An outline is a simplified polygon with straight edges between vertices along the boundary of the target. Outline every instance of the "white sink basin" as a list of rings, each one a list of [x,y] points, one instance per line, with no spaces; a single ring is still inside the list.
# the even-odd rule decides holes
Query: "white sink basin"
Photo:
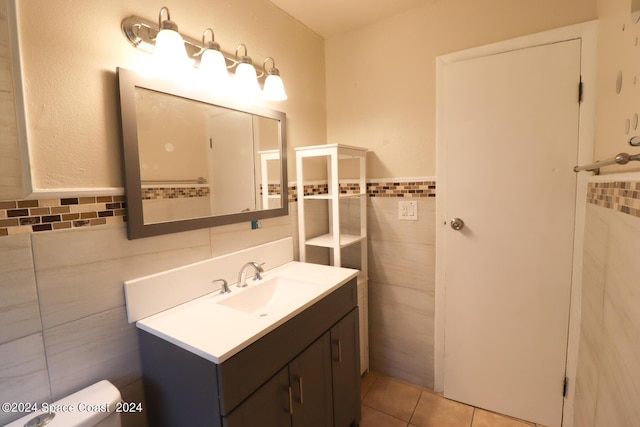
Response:
[[[231,293],[222,295],[218,292],[210,292],[198,298],[157,313],[137,321],[137,326],[141,329],[215,363],[221,363],[286,322],[358,275],[357,270],[296,262],[293,261],[263,273],[264,280],[259,281],[247,280],[248,287],[239,288],[235,285],[230,285]],[[209,273],[203,276],[210,287],[210,277],[219,277],[217,273]]]
[[[239,288],[232,286],[232,294],[225,299],[216,303],[245,313],[254,314],[261,316],[266,316],[281,309],[294,307],[300,301],[304,300],[310,295],[317,292],[318,285],[300,280],[279,276],[257,281],[249,280],[247,288]]]

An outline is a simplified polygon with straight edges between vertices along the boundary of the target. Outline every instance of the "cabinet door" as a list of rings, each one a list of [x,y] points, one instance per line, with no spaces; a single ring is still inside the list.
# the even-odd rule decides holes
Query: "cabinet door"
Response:
[[[224,427],[253,427],[257,426],[266,427],[291,427],[291,421],[289,395],[290,397],[288,368],[286,366],[248,398],[226,417],[222,418]]]
[[[333,426],[331,361],[330,338],[329,331],[312,344],[289,364],[289,378],[291,389],[293,405],[292,417],[294,427],[324,427]]]
[[[335,427],[341,427],[358,426],[361,415],[360,399],[359,334],[358,307],[356,307],[330,330],[332,351],[332,364],[334,411]]]

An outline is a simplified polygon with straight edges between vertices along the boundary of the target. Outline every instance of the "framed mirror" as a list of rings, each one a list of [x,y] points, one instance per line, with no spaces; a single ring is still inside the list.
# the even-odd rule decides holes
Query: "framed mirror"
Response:
[[[201,88],[190,88],[171,81],[146,76],[118,67],[122,133],[124,156],[128,235],[132,239],[286,215],[288,214],[288,196],[286,154],[286,113],[257,106],[244,106],[225,99],[219,99]]]

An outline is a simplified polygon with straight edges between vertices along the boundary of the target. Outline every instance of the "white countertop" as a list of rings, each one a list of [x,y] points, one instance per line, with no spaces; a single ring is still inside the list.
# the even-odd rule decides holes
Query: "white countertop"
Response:
[[[291,261],[279,267],[263,273],[263,281],[276,277],[301,281],[300,286],[306,286],[305,291],[294,305],[284,308],[273,309],[265,316],[240,311],[217,303],[249,290],[252,286],[261,286],[249,280],[246,288],[240,288],[230,284],[231,294],[224,295],[214,292],[140,320],[136,323],[137,327],[215,363],[221,363],[286,322],[358,275],[358,270]]]

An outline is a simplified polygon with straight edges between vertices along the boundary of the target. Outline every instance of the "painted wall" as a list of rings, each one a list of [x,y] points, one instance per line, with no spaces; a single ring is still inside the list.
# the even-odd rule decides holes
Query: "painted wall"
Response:
[[[522,2],[495,0],[484,2],[454,0],[429,2],[424,6],[326,41],[327,81],[327,134],[329,143],[343,143],[366,147],[372,150],[368,158],[368,178],[375,179],[427,178],[436,176],[435,156],[435,60],[438,55],[591,20],[596,18],[596,2],[577,0]],[[397,199],[372,199],[369,215],[371,225],[369,232],[370,258],[370,353],[372,370],[431,388],[434,384],[433,359],[434,355],[435,235],[434,200],[420,202],[418,223],[410,224],[397,220]]]
[[[160,2],[155,0],[99,2],[75,0],[53,3],[46,0],[18,1],[21,44],[27,104],[29,144],[31,152],[34,186],[38,189],[96,187],[122,187],[118,117],[116,66],[141,70],[149,60],[149,55],[133,48],[121,33],[120,24],[125,17],[136,15],[155,22],[161,6],[167,6],[182,33],[199,41],[204,28],[212,27],[223,50],[233,53],[238,43],[245,43],[256,65],[260,66],[267,55],[275,58],[289,94],[289,100],[270,105],[287,113],[289,151],[295,146],[326,143],[323,40],[274,6],[262,0],[248,0],[236,2],[193,0]],[[47,36],[43,41],[44,28]]]
[[[368,174],[370,178],[435,176],[435,58],[439,55],[550,29],[596,19],[595,0],[553,0],[518,2],[499,0],[476,2],[465,0],[427,2],[425,6],[381,21],[373,25],[326,40],[327,84],[327,134],[329,143],[343,143],[366,147],[373,151],[368,159]]]
[[[599,29],[598,78],[597,120],[594,159],[598,160],[611,158],[621,152],[635,153],[634,149],[627,144],[627,140],[632,136],[640,135],[640,127],[638,123],[640,90],[640,24],[636,22],[639,15],[632,19],[631,14],[631,0],[598,0]],[[604,169],[602,173],[616,173],[622,170],[640,170],[640,165],[632,163],[623,168]],[[619,73],[621,78],[621,89],[619,93],[616,89]]]

